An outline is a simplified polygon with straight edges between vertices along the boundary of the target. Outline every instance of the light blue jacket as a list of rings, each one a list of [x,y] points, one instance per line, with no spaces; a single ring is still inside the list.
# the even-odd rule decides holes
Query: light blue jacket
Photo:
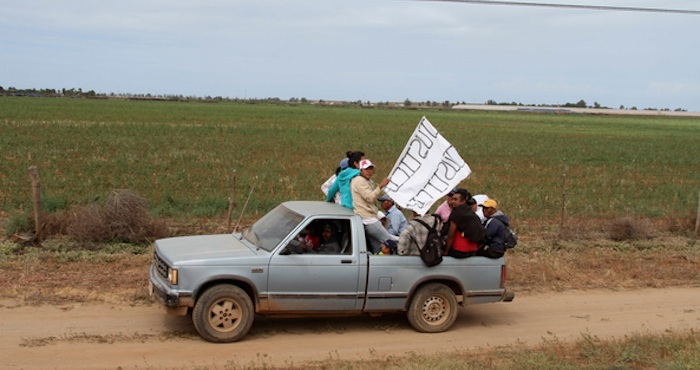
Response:
[[[390,220],[390,224],[387,229],[388,232],[393,235],[398,236],[400,235],[407,225],[407,221],[405,217],[397,207],[394,204],[386,213],[386,217]]]
[[[334,197],[337,192],[340,192],[341,198],[341,205],[349,209],[354,209],[352,202],[352,196],[350,188],[350,182],[352,179],[360,174],[360,170],[350,167],[348,167],[340,172],[337,177],[335,182],[330,187],[326,199],[327,202],[332,202]]]

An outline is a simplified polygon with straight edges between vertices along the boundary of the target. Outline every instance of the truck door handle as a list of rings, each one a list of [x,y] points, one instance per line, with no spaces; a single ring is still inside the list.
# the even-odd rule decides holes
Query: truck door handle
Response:
[[[342,262],[340,263],[345,264],[350,264],[354,261],[347,259],[345,259],[340,261]]]

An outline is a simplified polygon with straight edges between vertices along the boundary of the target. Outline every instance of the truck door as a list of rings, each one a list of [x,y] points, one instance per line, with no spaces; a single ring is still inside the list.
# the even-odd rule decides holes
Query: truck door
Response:
[[[288,247],[277,251],[271,258],[268,270],[268,305],[270,312],[280,312],[295,311],[299,312],[328,311],[346,311],[351,312],[361,310],[364,296],[364,286],[360,286],[360,272],[366,273],[366,264],[360,264],[359,254],[354,247],[355,242],[350,219],[312,219],[294,232],[298,234],[289,240]],[[312,239],[317,236],[321,239],[315,248],[302,248],[294,239]],[[328,231],[323,228],[334,228],[333,240],[324,240],[323,233]]]

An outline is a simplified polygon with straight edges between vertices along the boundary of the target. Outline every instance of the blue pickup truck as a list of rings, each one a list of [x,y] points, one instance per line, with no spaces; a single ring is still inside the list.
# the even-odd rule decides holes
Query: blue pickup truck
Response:
[[[456,259],[447,256],[439,266],[426,267],[419,256],[374,255],[368,253],[362,220],[351,211],[332,203],[309,201],[291,201],[279,205],[241,233],[167,238],[155,241],[154,259],[150,271],[150,289],[152,296],[165,306],[170,313],[185,315],[190,312],[195,328],[204,339],[213,342],[234,342],[244,337],[252,326],[255,315],[295,317],[308,316],[343,316],[405,312],[411,325],[420,332],[442,332],[451,327],[457,317],[458,306],[512,300],[515,294],[505,289],[506,271],[505,260],[480,257]],[[338,247],[329,253],[304,253],[299,247],[298,238],[310,224],[320,222],[333,224],[337,230]]]

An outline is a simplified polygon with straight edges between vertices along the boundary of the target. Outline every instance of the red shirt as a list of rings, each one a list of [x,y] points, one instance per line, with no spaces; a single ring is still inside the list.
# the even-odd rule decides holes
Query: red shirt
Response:
[[[319,236],[315,236],[307,235],[305,238],[305,243],[307,247],[311,247],[315,251],[320,244],[320,238]]]
[[[478,251],[478,245],[475,243],[464,237],[460,231],[456,229],[455,235],[454,233],[452,248],[457,251],[462,252],[474,252]]]

